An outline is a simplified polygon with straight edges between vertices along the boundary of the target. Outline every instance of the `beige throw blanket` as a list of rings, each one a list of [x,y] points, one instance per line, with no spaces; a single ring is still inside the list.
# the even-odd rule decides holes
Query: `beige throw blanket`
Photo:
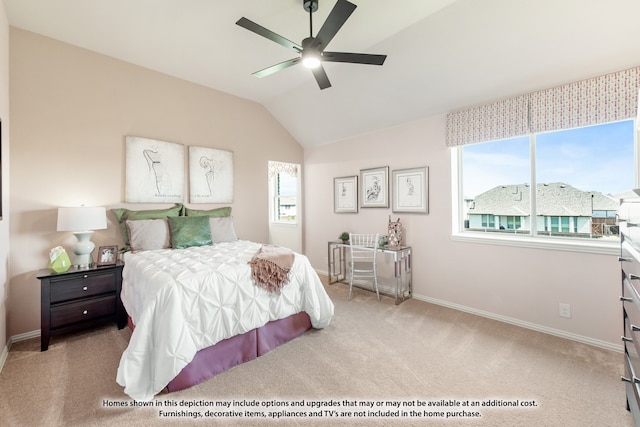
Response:
[[[272,245],[262,245],[261,247],[253,257],[249,263],[251,265],[252,277],[257,285],[271,292],[280,294],[280,289],[289,282],[289,273],[294,261],[294,253],[289,249]]]

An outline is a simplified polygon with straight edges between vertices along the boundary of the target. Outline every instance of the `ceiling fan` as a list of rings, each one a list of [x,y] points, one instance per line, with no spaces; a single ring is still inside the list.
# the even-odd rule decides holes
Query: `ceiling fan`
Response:
[[[387,55],[378,55],[358,53],[330,52],[325,51],[326,47],[353,12],[357,6],[346,0],[338,0],[317,35],[313,38],[313,25],[312,14],[318,9],[318,0],[303,0],[303,9],[309,13],[310,36],[304,39],[300,45],[289,40],[267,29],[244,17],[238,20],[236,24],[296,52],[299,56],[253,73],[254,76],[261,78],[294,65],[300,62],[311,70],[321,90],[332,86],[321,62],[337,62],[376,65],[383,65]]]

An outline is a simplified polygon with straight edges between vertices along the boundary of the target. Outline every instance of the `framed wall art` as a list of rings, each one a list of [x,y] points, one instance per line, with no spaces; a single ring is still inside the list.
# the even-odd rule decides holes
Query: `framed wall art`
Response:
[[[125,141],[126,147],[125,182],[125,201],[132,203],[138,202],[159,203],[169,203],[184,202],[184,182],[185,178],[184,163],[184,146],[181,144],[132,136],[127,136]]]
[[[234,187],[233,152],[225,150],[203,147],[193,146],[189,146],[189,184],[190,194],[189,199],[191,203],[232,203]]]
[[[392,207],[393,212],[418,213],[428,213],[428,167],[419,167],[417,168],[394,170],[392,172],[392,196],[393,200]]]
[[[360,208],[380,207],[387,208],[389,207],[388,187],[388,174],[389,168],[387,166],[360,170]]]
[[[358,176],[348,176],[344,177],[334,178],[334,213],[358,213]]]

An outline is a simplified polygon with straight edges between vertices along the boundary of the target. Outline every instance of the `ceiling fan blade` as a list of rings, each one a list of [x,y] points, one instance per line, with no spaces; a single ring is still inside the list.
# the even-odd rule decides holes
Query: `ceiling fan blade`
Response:
[[[251,74],[255,76],[261,78],[272,74],[276,72],[284,69],[294,65],[301,61],[301,57],[297,57],[274,65],[262,70],[253,73]]]
[[[318,49],[322,52],[333,38],[349,17],[357,6],[354,4],[346,0],[338,0],[338,1],[332,10],[316,36],[311,48]]]
[[[317,67],[312,69],[313,74],[321,90],[324,89],[331,87],[331,84],[325,71],[321,64],[320,66]]]
[[[246,18],[242,17],[235,23],[238,25],[253,32],[279,44],[285,47],[293,50],[299,53],[302,51],[302,46],[299,45],[277,34]]]
[[[322,57],[322,61],[331,62],[336,62],[353,63],[375,65],[383,65],[384,62],[387,56],[385,55],[355,53],[333,52],[323,52]]]

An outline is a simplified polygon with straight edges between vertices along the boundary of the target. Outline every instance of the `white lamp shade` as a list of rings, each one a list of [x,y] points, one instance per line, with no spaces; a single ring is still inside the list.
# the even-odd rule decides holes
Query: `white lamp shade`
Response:
[[[58,208],[57,227],[57,231],[87,231],[98,230],[107,228],[106,217],[106,207],[88,207],[82,206],[80,207],[64,207]]]

